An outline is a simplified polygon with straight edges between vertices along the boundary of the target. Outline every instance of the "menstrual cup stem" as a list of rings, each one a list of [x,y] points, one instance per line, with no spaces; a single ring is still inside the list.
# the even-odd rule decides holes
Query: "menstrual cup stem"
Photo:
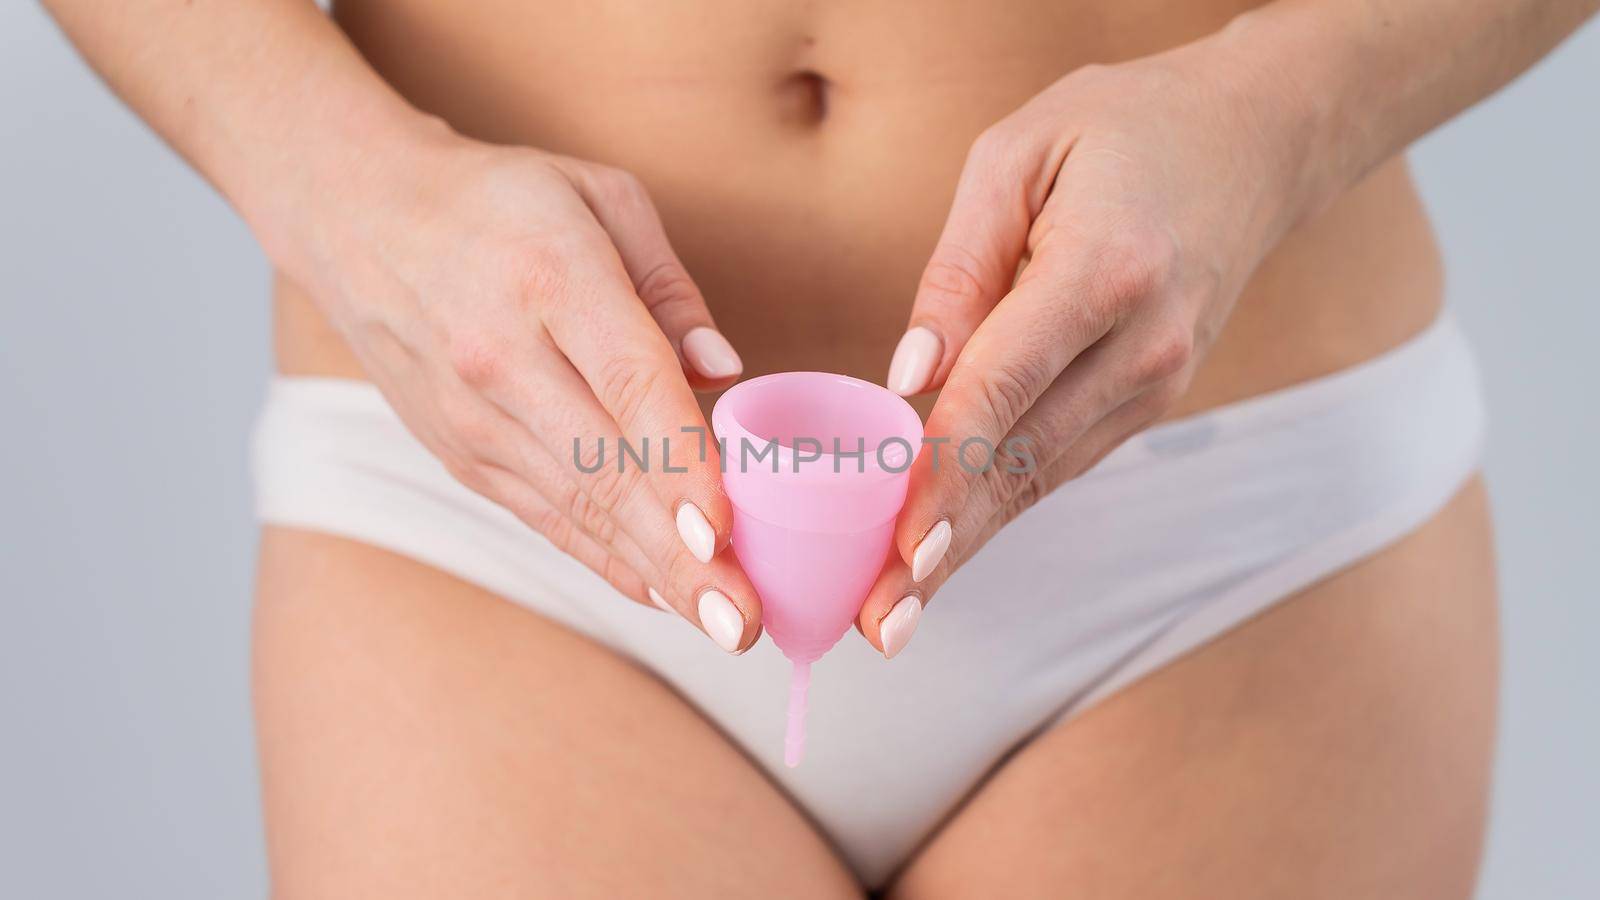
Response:
[[[803,759],[805,738],[805,721],[807,709],[807,699],[810,677],[810,663],[795,661],[793,665],[790,690],[785,741],[785,764],[791,768],[796,767]]]

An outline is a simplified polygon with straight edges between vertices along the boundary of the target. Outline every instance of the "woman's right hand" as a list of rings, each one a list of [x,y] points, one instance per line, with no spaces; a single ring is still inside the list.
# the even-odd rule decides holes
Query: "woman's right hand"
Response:
[[[310,293],[406,425],[462,484],[498,503],[637,602],[652,602],[654,593],[731,653],[746,650],[760,635],[761,610],[755,590],[725,548],[731,527],[731,508],[721,485],[717,450],[691,388],[714,389],[733,383],[743,366],[713,322],[703,298],[670,246],[653,205],[637,178],[618,170],[538,151],[480,144],[435,128],[389,152],[347,168],[339,184],[319,186],[268,250]],[[625,436],[636,450],[648,438],[648,466],[619,462],[619,439]]]

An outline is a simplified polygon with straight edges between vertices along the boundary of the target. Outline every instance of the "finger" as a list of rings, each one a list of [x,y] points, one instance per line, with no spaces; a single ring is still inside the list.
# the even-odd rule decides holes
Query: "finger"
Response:
[[[918,626],[933,584],[919,585],[912,582],[909,569],[899,558],[891,554],[858,613],[855,624],[857,631],[887,659],[893,659],[908,645]]]
[[[667,533],[657,539],[671,559],[665,571],[636,544],[629,531],[618,528],[613,519],[577,484],[559,483],[535,458],[532,469],[546,489],[537,497],[520,478],[501,479],[497,490],[517,504],[508,508],[563,549],[569,539],[578,551],[572,554],[630,598],[682,616],[697,626],[725,650],[740,655],[758,640],[761,632],[758,599],[753,612],[746,612],[735,598],[757,598],[738,564],[725,554],[713,560],[709,566],[698,563]],[[561,507],[540,508],[552,496],[557,496]],[[526,460],[518,467],[523,473],[531,470]],[[651,572],[649,583],[640,575]]]
[[[612,548],[603,545],[569,518],[559,513],[530,485],[515,472],[492,464],[479,466],[487,488],[486,495],[513,513],[521,521],[542,535],[563,552],[577,560],[609,583],[622,595],[642,604],[655,606],[647,584],[634,567],[630,565]]]
[[[454,372],[436,363],[437,355],[402,355],[371,366],[379,360],[365,360],[370,370],[387,375],[376,383],[407,427],[461,484],[503,507],[633,599],[653,602],[661,594],[651,585],[638,589],[644,573],[655,573],[650,582],[663,583],[657,570],[628,534],[583,497],[570,473],[518,422],[466,386]],[[607,557],[619,558],[635,574],[631,579]],[[655,604],[671,611],[663,602]]]
[[[626,531],[583,493],[574,477],[517,421],[485,400],[473,398],[481,408],[486,424],[477,427],[483,435],[473,449],[493,494],[488,495],[559,548],[578,559],[631,599],[671,612],[656,585],[665,583],[663,574]]]
[[[1035,477],[1027,487],[1015,493],[995,511],[985,529],[978,531],[993,533],[1029,509],[1061,485],[1086,473],[1129,439],[1147,429],[1159,416],[1159,410],[1166,407],[1159,388],[1152,388],[1132,398],[1095,424],[1069,446],[1048,462],[1042,464]]]
[[[563,551],[576,558],[634,600],[650,600],[650,588],[640,591],[636,582],[655,569],[633,541],[608,518],[593,519],[571,513],[575,508],[593,513],[593,505],[581,505],[574,479],[558,465],[554,457],[520,424],[438,365],[411,365],[386,367],[383,391],[410,430],[461,484],[502,506]],[[630,581],[620,572],[609,571],[605,556],[616,557],[637,576]]]
[[[670,453],[643,473],[676,521],[685,543],[699,560],[707,563],[726,543],[731,530],[732,511],[721,483],[719,458],[698,404],[665,337],[636,296],[615,252],[597,227],[595,235],[583,238],[561,258],[544,261],[554,268],[542,306],[543,327],[614,424],[608,431],[582,431],[587,437],[617,431],[637,447],[647,438],[654,448]],[[508,397],[526,410],[543,383],[524,384],[516,397]]]
[[[700,390],[717,390],[729,386],[743,371],[741,358],[717,328],[702,294],[673,249],[655,207],[641,182],[629,172],[604,167],[564,163],[561,167],[612,240],[638,296],[680,358],[681,365],[693,388]]]
[[[1155,407],[1144,393],[1127,401],[1088,429],[1077,441],[1037,469],[981,521],[974,515],[963,515],[953,526],[965,537],[959,546],[954,546],[920,582],[913,580],[910,567],[898,558],[890,558],[863,605],[856,622],[857,631],[888,659],[892,659],[907,647],[926,608],[951,575],[1009,523],[1067,480],[1077,477],[1134,434],[1146,428],[1154,416]]]
[[[1022,280],[968,342],[927,421],[925,447],[913,465],[906,503],[897,522],[896,544],[918,582],[936,566],[951,543],[954,517],[963,510],[977,481],[990,471],[1007,434],[1078,352],[1100,338],[1110,324],[1085,314],[1070,285],[1039,275]],[[1036,261],[1029,274],[1039,270]]]
[[[1033,495],[1021,505],[1025,508],[1060,482],[1038,478],[1039,473],[1063,457],[1080,453],[1083,441],[1091,434],[1102,435],[1102,421],[1111,420],[1124,436],[1149,424],[1174,401],[1183,381],[1176,377],[1188,359],[1182,347],[1169,341],[1159,320],[1152,315],[1121,326],[1081,353],[1025,412],[1003,441],[1004,457],[979,477],[962,511],[983,516],[1016,502],[1020,494]]]
[[[1026,251],[1030,227],[1042,208],[1059,162],[1048,144],[1022,134],[1018,126],[1004,122],[981,135],[968,154],[944,229],[920,280],[907,331],[894,350],[886,386],[904,396],[925,392],[942,384],[967,341],[1010,288]]]
[[[930,445],[913,468],[907,501],[897,525],[897,545],[918,580],[935,565],[950,541],[951,519],[969,503],[983,501],[972,492],[1007,435],[1076,357],[1107,335],[1122,320],[1155,322],[1158,335],[1141,344],[1130,357],[1134,370],[1166,371],[1187,361],[1193,336],[1161,316],[1140,312],[1160,308],[1152,299],[1166,279],[1168,255],[1162,244],[1120,233],[1094,243],[1078,240],[1039,247],[1018,283],[967,343],[928,420],[927,434],[945,445]],[[970,445],[980,456],[971,461],[959,451]],[[1057,228],[1057,234],[1090,232]]]
[[[762,632],[761,608],[758,595],[731,554],[720,555],[709,564],[699,564],[685,554],[680,554],[681,568],[668,574],[663,600],[664,607],[673,610],[703,631],[725,650],[735,655],[741,655],[760,640]]]
[[[522,425],[570,473],[578,489],[565,499],[567,515],[598,530],[612,523],[631,538],[661,577],[655,587],[668,603],[729,652],[743,652],[758,638],[762,611],[755,589],[730,555],[691,554],[682,522],[699,514],[690,501],[679,504],[676,517],[649,482],[669,457],[679,461],[689,453],[656,437],[624,439],[609,411],[602,407],[578,371],[568,361],[547,349],[526,354],[519,365],[505,369],[495,380],[477,385],[484,395]],[[693,538],[709,550],[711,529],[702,521],[699,526],[705,533]]]

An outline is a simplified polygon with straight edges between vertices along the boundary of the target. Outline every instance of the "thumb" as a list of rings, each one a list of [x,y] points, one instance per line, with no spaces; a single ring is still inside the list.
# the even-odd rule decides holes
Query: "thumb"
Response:
[[[677,354],[691,387],[697,390],[716,390],[729,386],[743,371],[742,361],[728,340],[718,330],[703,296],[671,246],[657,212],[641,182],[628,172],[592,164],[583,164],[566,173],[614,245],[637,294]]]
[[[970,149],[945,227],[919,283],[907,331],[898,344],[891,362],[886,386],[904,397],[932,390],[943,383],[964,345],[989,313],[1011,287],[1026,248],[1032,222],[1042,206],[1049,180],[1041,178],[1042,156],[998,126],[982,134]]]

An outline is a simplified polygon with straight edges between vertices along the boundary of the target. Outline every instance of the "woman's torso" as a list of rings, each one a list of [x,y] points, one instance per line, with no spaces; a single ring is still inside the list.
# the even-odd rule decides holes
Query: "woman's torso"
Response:
[[[791,369],[825,369],[881,381],[906,320],[920,274],[944,220],[966,150],[976,135],[1062,75],[1089,62],[1118,62],[1159,51],[1213,31],[1251,4],[1230,0],[1006,0],[696,0],[682,3],[345,0],[335,14],[378,71],[415,104],[474,138],[534,146],[631,170],[650,188],[670,237],[751,374]],[[1325,213],[1291,233],[1259,269],[1175,416],[1340,369],[1395,345],[1427,324],[1438,307],[1442,277],[1431,233],[1403,161],[1378,169]],[[279,364],[288,373],[361,375],[353,359],[295,286],[279,281]]]

